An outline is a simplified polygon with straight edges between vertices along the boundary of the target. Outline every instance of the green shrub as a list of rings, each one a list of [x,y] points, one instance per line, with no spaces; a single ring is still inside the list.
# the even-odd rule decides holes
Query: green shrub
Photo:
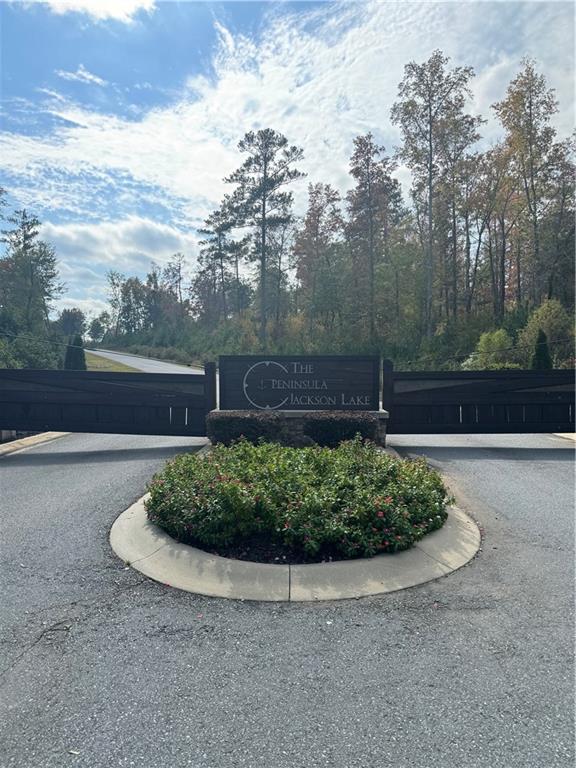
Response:
[[[305,416],[303,431],[305,435],[309,437],[319,446],[335,447],[344,441],[354,439],[357,434],[366,439],[377,443],[378,435],[378,420],[373,414],[362,412],[312,412]]]
[[[492,370],[519,369],[520,365],[515,360],[515,354],[512,337],[502,328],[495,331],[482,333],[473,354],[463,362],[461,368],[465,370]]]
[[[252,444],[260,441],[269,442],[282,442],[284,424],[284,420],[279,413],[267,411],[213,411],[207,415],[206,422],[208,439],[214,444],[229,445],[243,437]]]
[[[539,330],[543,330],[546,335],[549,349],[555,367],[574,355],[574,322],[573,317],[562,305],[557,299],[547,299],[531,315],[525,327],[520,333],[518,339],[518,348],[522,356],[522,362],[525,367],[530,366],[532,358],[538,339]]]
[[[26,334],[11,341],[7,342],[1,353],[6,357],[6,367],[34,369],[57,369],[61,363],[61,352],[59,346],[51,343],[48,339],[41,336],[33,337]]]
[[[290,448],[271,443],[255,445],[243,440],[230,447],[219,445],[206,457],[187,455],[177,456],[149,485],[150,496],[146,504],[149,519],[178,540],[201,547],[214,549],[244,542],[255,536],[286,546],[304,560],[356,558],[407,549],[429,532],[441,527],[446,518],[447,493],[438,474],[428,468],[423,460],[410,461],[395,458],[357,438],[332,450],[327,448]]]
[[[23,367],[21,363],[11,351],[11,345],[6,341],[0,338],[0,368],[10,368],[14,369]]]

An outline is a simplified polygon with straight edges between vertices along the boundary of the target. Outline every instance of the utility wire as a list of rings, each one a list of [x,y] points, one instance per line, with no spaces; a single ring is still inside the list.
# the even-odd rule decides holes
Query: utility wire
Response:
[[[30,336],[20,333],[12,333],[8,331],[0,330],[0,337],[5,336],[15,339],[22,339],[26,341],[33,341],[37,343],[49,345],[58,345],[80,349],[84,349],[84,347],[79,345],[70,344],[67,342],[54,339],[42,339],[34,336]]]

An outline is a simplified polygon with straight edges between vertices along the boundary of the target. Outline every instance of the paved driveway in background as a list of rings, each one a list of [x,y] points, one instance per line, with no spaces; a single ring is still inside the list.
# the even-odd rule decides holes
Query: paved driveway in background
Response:
[[[91,353],[102,357],[134,368],[140,371],[148,373],[204,374],[204,370],[202,367],[181,365],[143,357],[130,354],[105,350],[90,350]]]

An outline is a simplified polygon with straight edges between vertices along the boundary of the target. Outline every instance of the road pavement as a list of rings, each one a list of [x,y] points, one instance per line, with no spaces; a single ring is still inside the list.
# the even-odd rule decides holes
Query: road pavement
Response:
[[[137,369],[140,371],[150,373],[169,373],[192,374],[203,374],[204,370],[202,367],[181,365],[148,358],[130,354],[98,349],[99,350],[88,349],[87,351],[105,358]]]
[[[197,449],[202,439],[72,434],[48,444],[0,458],[1,561],[3,592],[1,607],[0,765],[25,768],[138,766],[144,768],[238,768],[434,768],[568,768],[573,766],[573,443],[553,436],[397,437],[390,441],[402,452],[427,454],[452,480],[459,503],[478,520],[485,534],[482,552],[469,565],[446,578],[384,597],[318,604],[263,604],[201,597],[149,581],[117,559],[108,546],[108,530],[119,513],[143,493],[147,480],[174,452]]]

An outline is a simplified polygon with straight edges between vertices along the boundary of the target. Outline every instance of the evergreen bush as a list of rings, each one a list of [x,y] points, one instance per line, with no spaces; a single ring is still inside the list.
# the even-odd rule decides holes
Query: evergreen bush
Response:
[[[64,368],[66,370],[87,370],[85,355],[83,347],[83,341],[81,335],[78,334],[71,337],[65,351]]]
[[[264,442],[281,442],[285,423],[280,413],[265,411],[213,411],[206,417],[207,436],[213,444],[229,445],[233,442],[243,438],[251,443]]]
[[[548,370],[553,368],[553,364],[548,345],[548,342],[546,334],[542,329],[539,329],[534,352],[531,362],[531,368],[535,370]]]
[[[179,541],[227,555],[232,547],[250,546],[254,540],[281,547],[301,561],[366,557],[407,549],[428,533],[442,526],[447,516],[448,495],[439,475],[428,467],[424,460],[402,460],[385,453],[372,444],[357,438],[335,448],[292,448],[270,443],[255,445],[243,440],[230,447],[219,445],[206,457],[190,454],[175,457],[151,482],[146,507],[149,519]]]
[[[518,339],[518,348],[523,357],[522,361],[525,366],[529,366],[538,340],[538,336],[540,329],[546,334],[548,347],[552,358],[557,365],[574,356],[574,327],[573,318],[560,302],[554,299],[550,299],[543,302],[531,315],[525,327],[520,333]]]
[[[303,433],[314,441],[317,445],[328,447],[335,447],[344,441],[354,439],[358,433],[363,439],[378,442],[378,420],[373,414],[362,412],[350,412],[328,411],[326,412],[312,412],[304,417]]]
[[[515,361],[516,354],[513,348],[513,340],[506,330],[502,328],[497,330],[482,333],[476,345],[474,353],[462,363],[461,368],[465,370],[497,370],[521,368]]]

